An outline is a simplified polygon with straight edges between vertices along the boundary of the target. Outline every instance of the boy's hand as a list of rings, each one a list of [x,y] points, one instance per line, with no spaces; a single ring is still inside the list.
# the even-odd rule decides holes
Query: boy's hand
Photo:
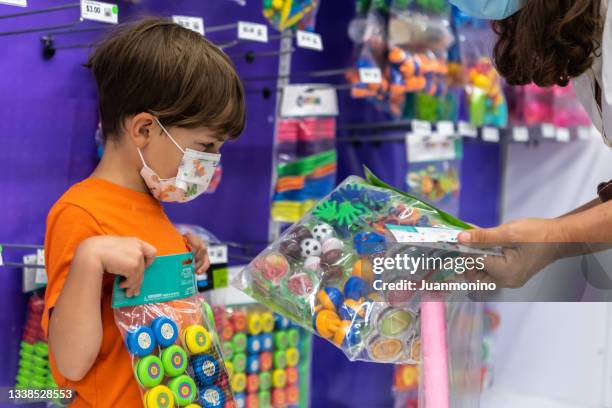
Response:
[[[192,233],[185,233],[184,236],[191,248],[191,251],[194,255],[196,262],[196,274],[201,274],[205,272],[209,268],[210,264],[208,253],[206,245],[202,239],[198,236]]]
[[[157,252],[156,248],[148,243],[136,238],[132,238],[109,236],[99,236],[88,239],[87,245],[90,246],[100,261],[105,272],[121,276],[124,278],[118,286],[126,290],[126,297],[138,295],[143,281],[144,271],[153,261]]]

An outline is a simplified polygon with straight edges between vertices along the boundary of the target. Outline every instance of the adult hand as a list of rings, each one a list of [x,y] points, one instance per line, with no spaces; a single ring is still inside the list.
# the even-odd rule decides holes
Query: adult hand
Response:
[[[459,243],[471,246],[488,248],[498,246],[503,247],[503,256],[487,256],[484,261],[485,269],[481,271],[473,270],[466,272],[466,277],[469,281],[494,282],[500,287],[519,288],[538,272],[560,257],[559,243],[565,241],[563,233],[556,220],[538,219],[524,219],[511,222],[494,228],[484,229],[476,229],[463,232],[458,236]]]

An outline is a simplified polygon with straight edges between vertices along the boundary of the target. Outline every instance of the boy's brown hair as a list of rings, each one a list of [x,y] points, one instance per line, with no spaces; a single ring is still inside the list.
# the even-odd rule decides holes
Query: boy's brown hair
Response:
[[[87,66],[91,68],[97,84],[102,128],[106,139],[118,140],[125,118],[146,111],[154,115],[167,127],[175,126],[189,128],[205,127],[221,135],[227,135],[231,138],[237,138],[244,128],[246,112],[243,86],[231,61],[221,50],[201,35],[162,18],[147,18],[131,24],[120,25],[100,44],[90,57]]]

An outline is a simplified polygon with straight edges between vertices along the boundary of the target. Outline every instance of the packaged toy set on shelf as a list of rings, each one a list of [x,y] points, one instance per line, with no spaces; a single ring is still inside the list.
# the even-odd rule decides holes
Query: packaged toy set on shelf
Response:
[[[228,306],[213,306],[216,325],[222,339],[222,353],[231,372],[230,383],[238,408],[243,407],[273,408],[294,407],[305,408],[309,406],[309,390],[311,337],[308,333],[285,318],[258,304],[247,304]]]
[[[374,267],[379,257],[412,256],[425,256],[432,253],[452,257],[458,255],[459,247],[445,243],[455,241],[457,234],[470,226],[452,216],[385,184],[368,172],[368,181],[355,177],[349,177],[298,222],[284,232],[278,240],[269,246],[246,267],[235,280],[234,285],[260,302],[341,348],[350,360],[361,360],[390,363],[407,363],[418,361],[420,297],[419,291],[397,290],[379,291],[384,282],[395,282],[399,285],[407,281],[462,281],[461,275],[448,268],[431,270],[419,269],[412,274],[392,268],[381,271]]]
[[[296,27],[301,30],[313,31],[315,26],[317,12],[319,4],[318,0],[263,0],[263,14],[271,25],[280,31],[290,28]]]
[[[433,134],[407,134],[406,139],[408,166],[406,180],[409,192],[415,196],[453,215],[458,215],[459,209],[460,173],[462,154],[462,139],[455,135],[446,135],[435,133]]]
[[[218,338],[213,329],[214,320],[209,306],[197,293],[194,276],[194,259],[190,253],[157,257],[145,273],[140,295],[128,298],[119,286],[119,278],[114,282],[113,301],[115,321],[125,341],[126,347],[131,355],[136,379],[141,387],[145,408],[189,407],[216,408],[235,406],[229,384],[229,378],[221,355]]]
[[[494,348],[496,341],[496,337],[501,321],[500,315],[494,304],[487,303],[484,308],[483,340],[482,359],[482,389],[488,389],[493,385],[494,377],[494,363],[493,365]]]
[[[571,82],[565,87],[557,86],[553,87],[554,101],[554,117],[553,122],[555,126],[565,128],[584,127],[591,126],[591,121],[589,115],[581,104]]]
[[[487,21],[475,19],[465,15],[457,9],[453,7],[453,20],[460,40],[459,44],[466,85],[466,95],[469,107],[469,117],[472,124],[476,126],[483,126],[506,127],[508,120],[508,108],[502,86],[501,80],[489,56],[491,48],[493,34]]]
[[[412,364],[404,364],[400,365],[396,365],[394,372],[393,384],[394,404],[394,408],[418,408],[419,395],[418,391],[419,385],[419,366]]]
[[[281,107],[281,117],[277,119],[275,152],[277,165],[275,187],[271,211],[273,221],[295,223],[311,208],[313,204],[331,191],[336,184],[336,167],[337,159],[335,147],[336,125],[336,116],[338,112],[336,91],[328,86],[310,85],[293,85],[285,87]]]

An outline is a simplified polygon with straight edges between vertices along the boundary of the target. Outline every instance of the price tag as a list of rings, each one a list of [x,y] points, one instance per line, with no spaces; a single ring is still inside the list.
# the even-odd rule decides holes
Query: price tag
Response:
[[[81,19],[113,24],[117,24],[119,11],[117,5],[115,4],[108,3],[90,0],[81,0]]]
[[[227,245],[217,245],[208,247],[208,254],[211,265],[220,264],[227,264],[228,260],[227,249]]]
[[[39,285],[47,285],[47,276],[45,268],[37,268],[35,274],[34,284]],[[36,256],[36,264],[40,266],[45,265],[44,249],[38,249]]]
[[[577,130],[578,138],[581,140],[587,140],[591,139],[593,134],[591,128],[592,127],[584,126],[579,126]]]
[[[451,135],[442,135],[437,133],[431,134],[424,134],[408,133],[405,138],[408,162],[413,163],[450,160],[454,160],[458,158],[458,153],[455,141],[455,137]]]
[[[27,0],[0,0],[0,4],[12,5],[13,6],[27,7]]]
[[[496,143],[500,141],[500,132],[498,128],[492,127],[483,127],[482,130],[482,140],[488,142],[492,142]]]
[[[382,81],[382,77],[381,70],[376,67],[374,68],[360,68],[359,71],[360,78],[360,82],[366,84],[380,84]]]
[[[432,127],[430,122],[419,120],[412,120],[411,125],[412,123],[412,132],[413,134],[424,135],[430,135],[432,132]]]
[[[513,140],[517,142],[528,142],[529,140],[529,131],[528,127],[524,126],[518,126],[513,128]]]
[[[559,142],[565,143],[570,142],[570,133],[569,129],[565,128],[556,128],[556,140]]]
[[[266,25],[262,24],[240,21],[238,23],[238,30],[237,37],[244,40],[268,43],[268,28]]]
[[[3,249],[1,245],[0,246],[0,266],[4,265],[3,264],[2,251]]]
[[[461,136],[473,138],[477,138],[478,135],[477,130],[471,123],[465,122],[459,122],[459,127],[458,125],[460,137]]]
[[[173,15],[172,18],[173,22],[183,27],[196,32],[200,34],[200,35],[204,35],[205,30],[204,29],[204,22],[202,17],[186,16],[177,15]]]
[[[282,117],[297,117],[320,116],[338,116],[338,110],[337,92],[333,87],[324,84],[302,84],[298,85],[288,85],[283,88],[280,111]]]
[[[455,130],[454,123],[450,121],[440,121],[438,122],[437,123],[437,131],[439,134],[447,136],[448,135],[454,135],[456,134]]]
[[[317,33],[309,32],[301,30],[298,30],[296,36],[297,42],[297,46],[301,48],[312,49],[312,50],[323,51],[323,45],[321,36]]]
[[[541,130],[543,139],[544,138],[548,138],[550,139],[555,138],[556,134],[556,131],[554,125],[550,124],[543,124]]]

